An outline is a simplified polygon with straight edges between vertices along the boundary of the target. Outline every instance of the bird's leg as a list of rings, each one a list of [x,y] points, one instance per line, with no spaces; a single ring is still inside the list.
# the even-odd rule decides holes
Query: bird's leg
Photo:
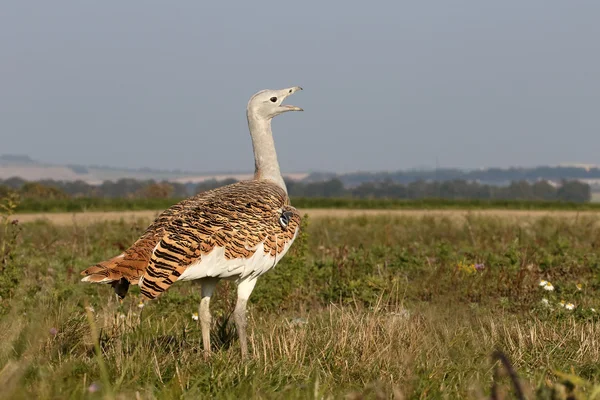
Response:
[[[201,282],[201,300],[199,308],[199,316],[201,327],[204,352],[204,358],[207,359],[210,355],[211,349],[210,340],[211,316],[209,307],[210,299],[213,293],[217,283],[217,280],[213,278],[204,278]]]
[[[234,320],[239,338],[242,356],[242,359],[247,358],[248,352],[246,330],[247,323],[246,318],[246,307],[248,299],[254,288],[256,282],[256,278],[252,278],[247,280],[242,280],[238,285],[238,296],[234,312]]]

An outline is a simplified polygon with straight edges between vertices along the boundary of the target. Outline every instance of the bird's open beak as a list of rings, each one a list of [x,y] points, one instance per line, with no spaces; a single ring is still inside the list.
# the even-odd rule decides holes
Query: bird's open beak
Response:
[[[301,108],[296,106],[290,105],[281,104],[280,107],[285,109],[285,111],[305,111]],[[298,91],[304,90],[302,88],[302,87],[297,86],[287,89],[285,89],[286,93],[285,96],[286,98],[291,95]]]
[[[305,111],[301,108],[296,106],[290,105],[281,105],[279,106],[286,109],[286,111]]]

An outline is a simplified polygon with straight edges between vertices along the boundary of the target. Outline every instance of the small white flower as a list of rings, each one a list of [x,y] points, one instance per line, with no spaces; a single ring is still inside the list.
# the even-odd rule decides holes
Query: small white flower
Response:
[[[577,283],[576,286],[576,287],[580,292],[582,289],[582,285],[581,283]]]
[[[554,291],[554,287],[550,282],[546,282],[545,286],[543,288],[544,290],[549,291]]]
[[[192,316],[192,320],[196,321],[200,320],[199,319],[198,313],[193,313]]]
[[[569,310],[573,310],[575,309],[575,305],[572,303],[568,303],[565,305],[565,309]]]
[[[565,300],[561,300],[559,304],[560,306],[564,308],[566,303]]]
[[[138,304],[138,308],[140,308],[140,309],[144,308],[145,305],[143,301],[141,299],[140,302]]]
[[[122,320],[124,320],[126,317],[126,315],[122,313],[119,313],[118,317]]]
[[[547,298],[543,298],[541,301],[544,305],[548,306],[549,304],[549,300]]]
[[[95,312],[94,308],[91,306],[86,306],[85,309],[90,312],[93,313]]]
[[[545,280],[541,280],[539,283],[539,286],[543,287],[547,285],[545,284],[549,283]]]
[[[596,311],[596,309],[594,308],[590,308],[591,311],[595,313]]]

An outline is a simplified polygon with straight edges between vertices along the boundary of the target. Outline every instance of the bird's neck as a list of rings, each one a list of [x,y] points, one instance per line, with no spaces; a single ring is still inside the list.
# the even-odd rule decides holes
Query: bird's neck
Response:
[[[264,181],[270,181],[276,184],[280,187],[287,193],[287,189],[285,183],[281,174],[274,143],[271,127],[271,120],[260,119],[248,115],[248,123],[251,136],[254,153],[255,165],[255,170],[254,179]]]

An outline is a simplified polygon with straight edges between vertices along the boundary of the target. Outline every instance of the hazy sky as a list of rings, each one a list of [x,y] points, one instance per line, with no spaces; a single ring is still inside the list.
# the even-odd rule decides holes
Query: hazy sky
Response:
[[[276,118],[273,125],[280,162],[284,171],[320,171],[391,170],[427,166],[465,167],[555,164],[568,161],[600,164],[600,1],[544,0],[371,2],[367,1],[160,1],[39,1],[3,0],[0,12],[0,153],[26,154],[43,162],[163,168],[202,171],[253,169],[252,153],[244,111],[250,95],[261,89],[300,85],[306,89],[285,101],[305,108],[305,113],[288,113]]]

